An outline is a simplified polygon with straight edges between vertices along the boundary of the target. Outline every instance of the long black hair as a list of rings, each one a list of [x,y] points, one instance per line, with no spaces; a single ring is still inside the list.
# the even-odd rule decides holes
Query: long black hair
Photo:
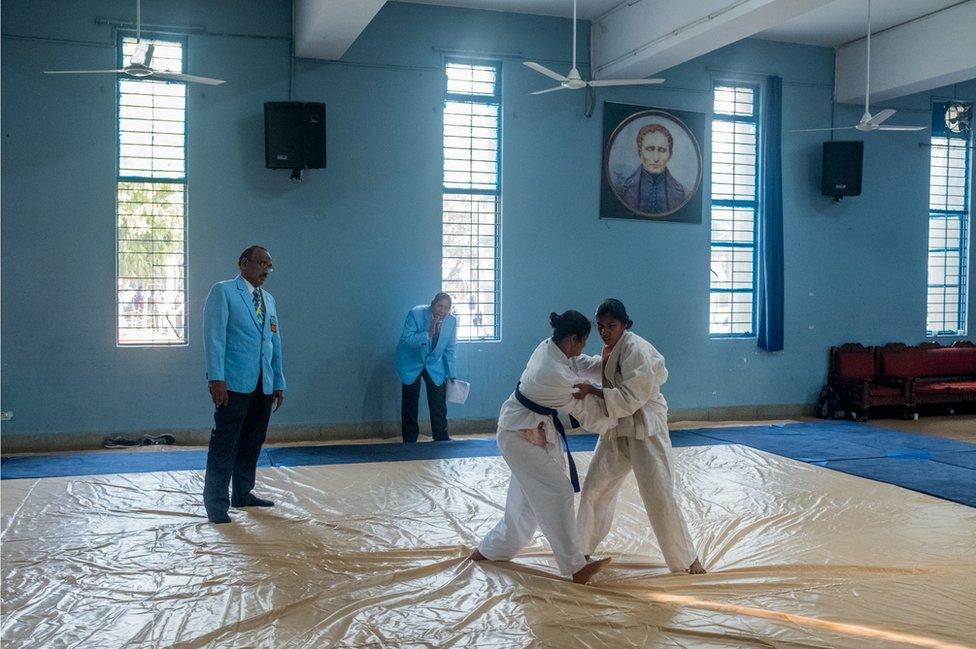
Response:
[[[621,301],[614,298],[607,298],[599,306],[596,313],[597,318],[606,315],[624,324],[625,329],[630,329],[633,324],[628,315],[625,306]]]
[[[582,339],[587,338],[591,330],[591,322],[581,313],[574,310],[567,310],[561,314],[551,313],[549,317],[553,331],[552,340],[557,343],[568,337],[575,335]]]

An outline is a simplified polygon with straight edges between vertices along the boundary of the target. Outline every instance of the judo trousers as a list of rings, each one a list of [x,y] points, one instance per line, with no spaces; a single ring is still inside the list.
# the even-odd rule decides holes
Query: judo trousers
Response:
[[[564,575],[571,576],[587,564],[580,549],[575,512],[575,495],[565,469],[566,461],[563,449],[550,443],[545,449],[529,443],[520,432],[500,429],[497,436],[499,448],[512,473],[507,495],[504,517],[486,536],[478,548],[488,560],[511,560],[529,543],[539,528],[549,543],[560,571]]]
[[[644,506],[651,526],[668,567],[673,572],[684,571],[693,563],[697,554],[675,496],[674,484],[670,461],[671,444],[667,434],[656,434],[641,440],[630,437],[600,437],[583,484],[578,520],[581,548],[585,554],[592,554],[610,531],[620,489],[629,472],[633,470]]]

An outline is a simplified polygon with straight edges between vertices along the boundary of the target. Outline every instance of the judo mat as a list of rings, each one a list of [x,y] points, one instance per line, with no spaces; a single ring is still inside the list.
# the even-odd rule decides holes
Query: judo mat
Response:
[[[666,647],[928,647],[946,649],[976,646],[976,509],[741,445],[728,443],[674,448],[674,467],[680,501],[708,575],[669,574],[648,526],[632,475],[624,484],[613,529],[597,553],[613,557],[612,565],[584,587],[557,577],[554,561],[541,535],[513,563],[473,563],[463,558],[501,516],[510,473],[502,458],[490,456],[407,461],[260,467],[256,492],[279,503],[272,509],[231,510],[233,524],[213,526],[203,519],[201,471],[169,471],[5,480],[2,485],[2,643],[4,647],[187,647],[391,647],[565,647],[569,648]],[[593,454],[582,451],[575,456],[583,474]]]
[[[853,422],[812,422],[769,425],[734,426],[675,430],[671,431],[672,445],[678,447],[737,443],[798,460],[904,487],[971,506],[976,507],[976,445],[961,441],[881,429]],[[206,469],[206,451],[167,451],[155,447],[139,451],[116,451],[4,457],[0,473],[2,479]],[[264,448],[258,466],[294,466],[498,456],[499,452],[494,439],[459,439],[447,444],[353,444]],[[572,435],[568,438],[572,452],[594,450],[597,435]]]

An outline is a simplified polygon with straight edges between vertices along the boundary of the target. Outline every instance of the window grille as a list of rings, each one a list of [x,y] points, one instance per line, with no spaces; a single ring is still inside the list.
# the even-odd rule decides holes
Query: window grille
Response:
[[[181,82],[140,79],[120,75],[118,80],[117,283],[117,344],[122,345],[181,345],[186,343],[186,173],[185,156],[186,110],[186,85]],[[152,65],[154,69],[184,73],[183,41],[143,37],[143,42],[154,46]],[[132,57],[136,44],[135,38],[123,35],[120,39],[120,64]]]
[[[710,335],[720,337],[745,337],[755,335],[758,184],[758,88],[751,86],[716,84],[714,90],[712,133],[710,281]]]
[[[443,116],[442,271],[442,290],[451,294],[458,319],[458,340],[498,340],[500,336],[500,134],[501,125],[500,65],[495,63],[450,61],[446,62],[446,92]]]
[[[930,152],[930,191],[928,249],[927,336],[954,335],[967,335],[967,294],[969,209],[972,148],[968,128],[957,132],[946,129],[933,128]],[[935,103],[933,124],[938,124],[945,112],[945,104]]]

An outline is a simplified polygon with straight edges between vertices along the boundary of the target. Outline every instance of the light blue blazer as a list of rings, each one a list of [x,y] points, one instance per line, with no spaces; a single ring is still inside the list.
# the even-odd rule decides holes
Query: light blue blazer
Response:
[[[262,393],[271,394],[276,390],[284,390],[286,386],[282,370],[281,340],[275,300],[267,291],[261,289],[265,307],[265,319],[263,331],[259,324],[252,297],[243,278],[239,276],[235,279],[219,282],[212,287],[207,299],[204,315],[204,342],[207,366],[207,377],[209,381],[221,380],[226,382],[229,391],[250,393],[255,390],[259,376],[262,376]]]
[[[455,377],[454,368],[457,328],[457,317],[450,313],[441,323],[436,348],[430,349],[431,340],[427,333],[433,317],[429,305],[420,305],[411,309],[407,314],[397,349],[395,367],[402,384],[412,384],[425,368],[435,384],[439,386],[447,379]]]

